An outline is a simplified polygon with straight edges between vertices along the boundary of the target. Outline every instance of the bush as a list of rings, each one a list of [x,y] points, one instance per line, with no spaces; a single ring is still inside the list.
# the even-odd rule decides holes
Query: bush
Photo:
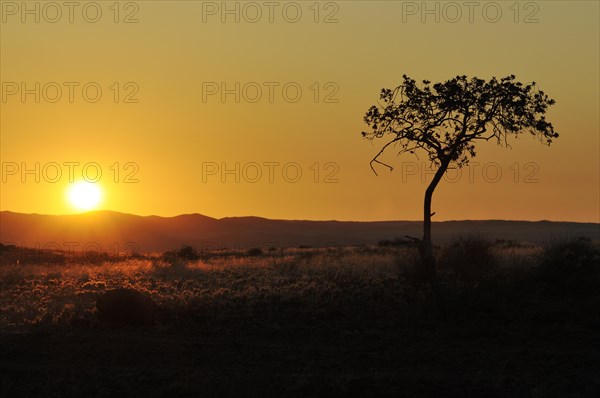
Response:
[[[162,257],[166,261],[174,263],[181,260],[186,261],[197,261],[200,257],[196,250],[192,246],[184,245],[180,249],[172,251],[168,251],[164,253]]]
[[[177,255],[180,258],[186,260],[194,261],[198,259],[199,259],[199,255],[193,247],[188,245],[184,245],[178,250]]]
[[[600,248],[589,239],[581,237],[573,240],[566,240],[554,242],[545,247],[543,251],[540,255],[540,265],[538,276],[543,282],[547,284],[551,291],[558,293],[588,293],[600,291]]]
[[[263,255],[263,253],[262,249],[257,247],[254,247],[247,250],[248,257],[249,256],[259,256]]]
[[[454,242],[443,248],[439,259],[440,271],[447,271],[455,275],[462,281],[472,283],[479,282],[487,279],[496,268],[496,260],[492,252],[493,243],[478,237],[461,237]]]

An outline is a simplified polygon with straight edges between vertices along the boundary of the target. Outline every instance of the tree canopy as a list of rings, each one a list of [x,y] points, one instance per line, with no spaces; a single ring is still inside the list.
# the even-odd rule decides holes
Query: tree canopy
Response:
[[[474,77],[458,76],[445,82],[432,84],[425,79],[421,85],[404,74],[403,83],[394,89],[381,89],[379,106],[372,106],[363,118],[371,128],[371,132],[362,132],[362,136],[371,140],[389,137],[388,141],[371,161],[371,167],[376,174],[373,164],[377,163],[392,169],[390,165],[380,161],[379,157],[390,145],[399,148],[399,154],[421,150],[427,153],[429,160],[445,170],[448,166],[461,167],[469,163],[469,159],[476,156],[475,145],[476,140],[496,140],[498,144],[510,147],[507,139],[510,134],[517,135],[527,131],[544,143],[549,145],[558,135],[550,122],[546,121],[544,114],[555,101],[538,89],[535,82],[525,84],[515,81],[515,76],[511,75],[500,79],[494,78],[488,81]]]

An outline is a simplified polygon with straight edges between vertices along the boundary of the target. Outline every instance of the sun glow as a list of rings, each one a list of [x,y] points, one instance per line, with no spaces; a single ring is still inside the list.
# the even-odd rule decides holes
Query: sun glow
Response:
[[[72,183],[67,192],[67,197],[70,204],[75,208],[79,210],[91,210],[97,207],[101,201],[102,197],[102,192],[100,186],[96,183],[92,183],[83,181]]]

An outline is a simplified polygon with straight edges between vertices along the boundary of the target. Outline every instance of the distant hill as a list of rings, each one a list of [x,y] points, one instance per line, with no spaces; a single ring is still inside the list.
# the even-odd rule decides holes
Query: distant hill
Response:
[[[81,250],[85,247],[95,247],[108,252],[136,248],[141,252],[153,252],[173,249],[185,244],[194,246],[197,250],[222,248],[243,249],[251,247],[318,246],[363,244],[374,244],[382,240],[389,240],[407,235],[421,237],[422,222],[413,221],[356,222],[326,221],[276,220],[255,217],[234,217],[217,219],[198,214],[189,214],[172,217],[140,216],[109,211],[100,211],[70,215],[51,215],[25,214],[4,211],[0,213],[0,243],[24,246]],[[480,235],[492,240],[501,239],[539,243],[555,239],[584,236],[600,241],[600,223],[507,221],[497,220],[471,221],[457,221],[435,222],[433,228],[434,241],[443,242],[461,235]]]

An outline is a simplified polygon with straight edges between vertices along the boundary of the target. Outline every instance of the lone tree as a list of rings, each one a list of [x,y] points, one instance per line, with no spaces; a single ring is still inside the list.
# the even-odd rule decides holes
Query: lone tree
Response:
[[[422,152],[426,153],[436,171],[424,194],[423,237],[419,242],[420,258],[429,280],[434,298],[439,303],[439,290],[431,237],[431,201],[435,189],[448,168],[460,168],[468,164],[470,159],[476,156],[475,143],[480,140],[496,140],[499,145],[509,146],[507,139],[510,134],[518,135],[523,132],[528,132],[548,146],[558,136],[551,123],[545,120],[544,113],[556,102],[537,88],[535,82],[525,84],[515,81],[514,75],[499,79],[493,78],[488,81],[474,77],[458,76],[445,82],[432,84],[425,79],[421,85],[404,74],[403,83],[394,89],[381,89],[379,105],[370,107],[363,120],[370,126],[371,132],[362,132],[362,136],[372,141],[376,139],[386,139],[385,144],[371,161],[370,166],[377,176],[374,164],[379,164],[392,170],[392,166],[379,160],[380,156],[390,147],[397,148],[398,154]]]

